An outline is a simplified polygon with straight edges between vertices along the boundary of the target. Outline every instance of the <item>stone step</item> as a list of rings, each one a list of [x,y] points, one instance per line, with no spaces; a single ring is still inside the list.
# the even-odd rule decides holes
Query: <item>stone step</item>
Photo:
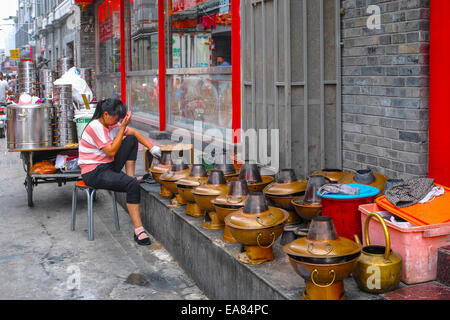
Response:
[[[263,300],[300,300],[305,287],[305,281],[295,273],[280,243],[280,238],[273,244],[275,260],[258,265],[253,265],[242,263],[237,256],[241,253],[242,245],[238,243],[229,243],[222,240],[223,230],[208,230],[201,226],[203,219],[189,216],[185,214],[185,206],[177,207],[170,207],[170,200],[159,196],[160,188],[158,184],[150,184],[142,183],[141,188],[141,214],[144,226],[164,247],[176,260],[184,271],[195,281],[198,286],[210,299]],[[379,295],[366,293],[359,290],[352,276],[344,280],[347,300],[365,300],[384,299]],[[116,193],[117,200],[125,209],[125,193]]]

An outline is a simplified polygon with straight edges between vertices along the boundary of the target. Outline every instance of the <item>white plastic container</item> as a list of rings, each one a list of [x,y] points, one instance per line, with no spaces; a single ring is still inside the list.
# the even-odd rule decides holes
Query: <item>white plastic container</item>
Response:
[[[75,110],[74,119],[74,120],[76,122],[76,126],[78,139],[80,142],[82,133],[89,122],[92,118],[93,115],[96,109],[91,106],[91,109],[87,110],[88,109]]]

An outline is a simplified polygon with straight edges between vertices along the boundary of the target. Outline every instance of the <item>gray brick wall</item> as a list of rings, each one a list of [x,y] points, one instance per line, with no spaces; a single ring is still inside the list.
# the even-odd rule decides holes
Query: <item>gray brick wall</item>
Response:
[[[345,11],[342,17],[342,84],[343,162],[344,169],[357,169],[370,168],[391,178],[409,178],[427,175],[428,147],[428,116],[429,0],[342,0],[341,5]],[[381,28],[370,30],[366,23],[370,15],[367,11],[369,5],[378,5],[381,11]]]

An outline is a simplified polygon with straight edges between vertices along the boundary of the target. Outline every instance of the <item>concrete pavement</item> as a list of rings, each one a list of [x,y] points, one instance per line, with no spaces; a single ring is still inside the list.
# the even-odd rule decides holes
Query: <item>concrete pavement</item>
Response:
[[[87,241],[87,215],[86,194],[79,192],[76,231],[70,231],[72,191],[73,181],[60,187],[55,183],[38,185],[33,192],[34,207],[28,208],[26,193],[24,186],[25,174],[19,154],[7,152],[6,139],[2,138],[0,144],[0,299],[148,299],[152,300],[167,299],[208,299],[188,276],[187,276],[168,252],[154,238],[151,246],[138,246],[133,239],[133,227],[127,213],[118,205],[121,230],[115,231],[113,216],[112,199],[108,192],[99,191],[94,207],[95,241]]]

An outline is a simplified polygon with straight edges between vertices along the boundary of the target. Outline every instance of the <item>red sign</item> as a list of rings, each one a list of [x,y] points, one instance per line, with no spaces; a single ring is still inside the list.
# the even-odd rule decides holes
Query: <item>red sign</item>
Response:
[[[104,0],[98,7],[98,19],[99,23],[100,23],[110,17],[115,12],[119,12],[120,10],[120,0]]]
[[[171,13],[174,13],[189,9],[194,7],[199,4],[206,2],[210,0],[172,0],[171,3]]]
[[[101,43],[109,40],[115,37],[120,37],[120,0],[106,0],[99,5],[98,9],[99,31],[99,42]]]

